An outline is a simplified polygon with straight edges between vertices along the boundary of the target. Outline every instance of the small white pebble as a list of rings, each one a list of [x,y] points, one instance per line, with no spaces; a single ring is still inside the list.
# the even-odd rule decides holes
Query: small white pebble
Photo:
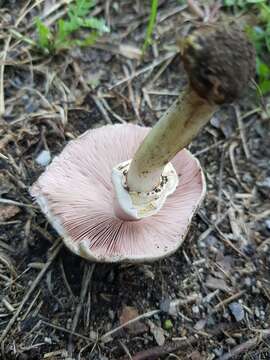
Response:
[[[197,305],[193,305],[192,308],[192,312],[195,314],[199,314],[200,312],[200,310],[198,306]]]
[[[258,307],[255,307],[255,314],[257,318],[260,318],[260,312]]]
[[[270,219],[267,219],[265,222],[265,224],[268,230],[270,230]]]
[[[97,339],[98,335],[95,331],[91,330],[89,336],[90,334],[90,338],[94,340],[95,339]]]
[[[44,340],[44,342],[51,345],[52,343],[52,339],[48,337],[45,337]]]
[[[35,160],[38,165],[42,166],[46,166],[50,163],[51,159],[51,155],[50,151],[46,150],[44,150],[40,152],[38,156],[37,156]]]

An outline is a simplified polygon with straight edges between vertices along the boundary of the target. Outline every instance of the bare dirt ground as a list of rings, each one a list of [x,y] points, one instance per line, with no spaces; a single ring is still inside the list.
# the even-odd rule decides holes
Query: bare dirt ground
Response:
[[[251,87],[239,104],[223,107],[189,148],[197,155],[205,171],[208,187],[206,199],[194,219],[189,233],[183,245],[174,256],[152,264],[132,265],[91,264],[70,253],[29,196],[28,188],[44,170],[44,166],[37,163],[37,156],[46,149],[52,157],[60,152],[68,141],[89,129],[109,123],[133,122],[143,125],[153,124],[182,88],[186,80],[174,38],[189,31],[192,22],[201,20],[185,6],[175,1],[160,1],[154,41],[141,61],[140,49],[144,40],[149,11],[149,3],[141,1],[98,1],[94,9],[95,15],[104,17],[112,31],[90,48],[75,48],[54,56],[41,55],[12,33],[12,29],[31,38],[35,37],[34,18],[41,15],[48,24],[52,24],[65,11],[65,1],[51,2],[51,11],[45,1],[0,1],[0,40],[2,55],[0,63],[0,85],[1,107],[6,106],[0,121],[0,333],[1,342],[0,358],[4,360],[65,359],[87,360],[128,359],[140,360],[147,359],[270,359],[270,155],[269,98],[260,99]],[[133,317],[139,318],[127,326],[122,326]]]

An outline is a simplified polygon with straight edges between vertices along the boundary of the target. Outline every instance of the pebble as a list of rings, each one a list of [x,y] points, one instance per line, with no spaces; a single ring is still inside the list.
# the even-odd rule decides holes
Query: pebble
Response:
[[[253,180],[252,176],[248,173],[245,173],[242,178],[245,183],[251,183]]]
[[[94,330],[91,330],[89,334],[90,335],[90,339],[97,339],[98,337],[97,331],[96,333]]]
[[[226,344],[227,344],[231,346],[235,346],[237,344],[235,340],[236,339],[230,338],[228,338],[225,340]]]
[[[199,314],[200,312],[200,310],[198,306],[197,305],[193,305],[192,308],[192,312],[195,314]]]
[[[253,285],[251,290],[253,294],[259,294],[260,293],[260,289],[258,289],[255,285],[254,287]]]
[[[248,256],[253,256],[255,254],[256,250],[255,246],[252,244],[245,244],[241,250]]]
[[[194,324],[194,329],[198,331],[202,330],[205,326],[206,324],[206,320],[204,319],[200,319],[202,320],[197,321],[195,325]]]
[[[257,185],[263,187],[270,188],[270,177],[268,177],[263,180],[264,181],[257,182]]]
[[[35,160],[38,165],[46,167],[44,166],[46,166],[50,163],[51,159],[51,155],[50,151],[46,150],[44,150],[40,152],[38,156],[37,156]]]
[[[269,231],[270,229],[270,219],[267,219],[265,222],[266,227]]]
[[[153,335],[156,342],[159,346],[163,346],[165,342],[164,330],[161,328],[157,326],[155,326],[152,322],[148,322],[151,324],[150,327],[150,331]]]
[[[252,281],[250,277],[248,277],[244,279],[244,284],[248,287],[250,287],[252,285]]]
[[[219,357],[222,356],[223,352],[223,349],[221,348],[217,348],[213,350],[214,354]]]
[[[109,317],[111,320],[114,320],[115,316],[115,313],[111,310],[108,311]]]
[[[236,321],[238,322],[242,320],[243,320],[245,314],[244,310],[242,306],[239,302],[231,302],[233,303],[229,304],[229,308],[233,315]]]
[[[257,318],[260,318],[260,311],[258,307],[255,307],[255,311],[254,311]]]
[[[45,337],[44,340],[44,342],[51,345],[52,343],[52,339],[48,337]]]

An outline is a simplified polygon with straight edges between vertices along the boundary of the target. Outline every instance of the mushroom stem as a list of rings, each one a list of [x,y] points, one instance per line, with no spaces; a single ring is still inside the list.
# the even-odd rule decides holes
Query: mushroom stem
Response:
[[[119,209],[131,219],[139,219],[156,214],[163,206],[167,198],[177,189],[180,176],[169,161],[182,149],[189,144],[211,117],[221,104],[230,103],[239,98],[255,74],[255,54],[254,49],[244,33],[236,26],[214,26],[210,25],[196,30],[183,41],[181,50],[183,63],[189,79],[189,85],[182,94],[148,134],[132,159],[117,165],[112,172],[112,180],[115,189],[117,205],[114,209]],[[122,216],[118,211],[116,216]]]
[[[129,168],[127,179],[127,184],[130,191],[143,192],[147,192],[152,190],[159,184],[164,167],[177,153],[190,143],[193,138],[197,135],[200,130],[209,120],[217,109],[217,105],[211,103],[207,100],[201,97],[193,90],[191,86],[188,86],[179,97],[166,112],[156,124],[146,137],[135,154]]]

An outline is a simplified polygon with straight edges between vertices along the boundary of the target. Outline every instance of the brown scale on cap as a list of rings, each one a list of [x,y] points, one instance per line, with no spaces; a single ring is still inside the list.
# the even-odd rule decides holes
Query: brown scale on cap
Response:
[[[213,25],[208,25],[194,31],[191,35],[186,38],[182,47],[182,53],[185,70],[187,71],[191,87],[202,97],[206,99],[211,103],[220,104],[229,103],[239,98],[250,81],[255,75],[255,51],[251,43],[244,32],[235,25],[224,25],[217,27]]]

